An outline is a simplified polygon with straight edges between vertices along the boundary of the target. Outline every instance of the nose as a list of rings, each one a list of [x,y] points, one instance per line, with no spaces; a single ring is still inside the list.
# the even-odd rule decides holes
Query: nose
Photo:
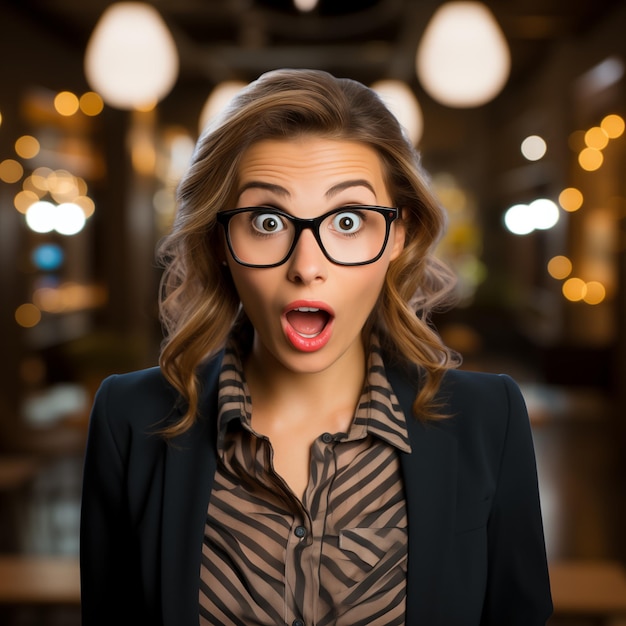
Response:
[[[304,229],[301,233],[294,250],[288,261],[288,277],[290,281],[305,284],[310,284],[317,281],[324,281],[327,277],[328,265],[330,264],[317,242],[313,233],[310,229]]]

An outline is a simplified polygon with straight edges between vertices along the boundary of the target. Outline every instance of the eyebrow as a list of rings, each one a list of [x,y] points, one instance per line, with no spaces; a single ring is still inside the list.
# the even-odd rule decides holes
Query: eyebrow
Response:
[[[279,185],[260,181],[249,181],[241,186],[238,191],[238,196],[248,189],[254,189],[252,188],[268,190],[275,193],[281,196],[289,196],[290,194],[288,190],[283,187]]]
[[[364,187],[371,191],[375,195],[375,191],[371,183],[364,179],[358,179],[354,180],[350,180],[341,182],[333,186],[325,192],[325,197],[330,198],[336,195],[342,191],[354,187]]]
[[[330,198],[347,189],[354,187],[365,187],[375,195],[375,191],[371,183],[364,179],[357,179],[355,180],[349,180],[338,183],[326,191],[325,197]],[[282,196],[290,196],[289,191],[285,188],[276,184],[259,181],[249,181],[240,187],[237,195],[241,195],[245,190],[254,188],[267,190]]]

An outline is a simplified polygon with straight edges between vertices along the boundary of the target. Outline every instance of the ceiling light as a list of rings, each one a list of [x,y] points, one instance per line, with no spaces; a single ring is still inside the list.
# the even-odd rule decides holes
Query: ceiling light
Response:
[[[211,120],[217,116],[229,103],[232,99],[247,83],[237,80],[228,80],[218,84],[211,92],[204,105],[199,118],[199,130],[201,134]]]
[[[170,92],[177,78],[179,65],[178,53],[172,36],[161,16],[152,6],[141,2],[118,2],[111,5],[105,10],[97,24],[87,45],[85,56],[85,71],[87,80],[93,89],[100,94],[105,102],[111,106],[122,109],[137,109],[158,102]]]
[[[428,24],[418,47],[416,58],[416,70],[423,87],[434,99],[447,106],[460,108],[480,106],[492,100],[504,87],[510,71],[510,52],[505,38],[491,11],[483,3],[470,1],[450,1],[439,7]]]
[[[370,87],[376,91],[386,105],[399,121],[413,145],[417,145],[422,135],[423,129],[423,117],[421,109],[417,100],[411,88],[404,81],[388,79],[390,80],[379,80]]]

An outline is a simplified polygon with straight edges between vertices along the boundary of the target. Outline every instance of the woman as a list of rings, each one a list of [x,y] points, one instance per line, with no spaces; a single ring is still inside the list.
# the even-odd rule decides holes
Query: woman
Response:
[[[179,208],[173,229],[159,250],[164,265],[160,309],[166,333],[159,368],[107,378],[94,403],[84,473],[81,534],[83,624],[159,624],[175,626],[224,624],[488,626],[546,624],[551,605],[534,457],[528,419],[520,391],[509,377],[459,371],[458,360],[429,325],[429,314],[451,290],[451,277],[432,255],[444,225],[444,214],[429,191],[415,154],[394,117],[369,88],[319,71],[285,70],[267,73],[243,90],[200,139],[190,167],[179,188]]]

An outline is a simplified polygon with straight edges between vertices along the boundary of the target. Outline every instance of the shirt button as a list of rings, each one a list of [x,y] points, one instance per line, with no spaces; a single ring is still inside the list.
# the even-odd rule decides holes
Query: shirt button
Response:
[[[292,622],[292,626],[305,626],[304,621],[300,619],[296,619]]]
[[[327,444],[332,442],[333,441],[333,437],[332,434],[328,433],[324,433],[322,436],[322,441]]]
[[[296,537],[301,538],[305,537],[305,536],[307,532],[305,527],[303,526],[297,526],[294,531]],[[296,623],[295,621],[294,624]]]

